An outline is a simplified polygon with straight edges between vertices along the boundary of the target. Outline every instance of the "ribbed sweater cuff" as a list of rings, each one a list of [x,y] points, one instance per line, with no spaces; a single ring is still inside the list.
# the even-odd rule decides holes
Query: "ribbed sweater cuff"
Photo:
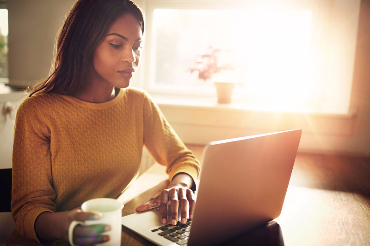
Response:
[[[169,180],[171,181],[176,174],[181,173],[185,173],[191,176],[193,180],[194,184],[193,187],[194,187],[193,191],[195,191],[198,184],[198,169],[192,166],[188,166],[184,167],[180,167],[172,170],[171,171],[169,174]]]

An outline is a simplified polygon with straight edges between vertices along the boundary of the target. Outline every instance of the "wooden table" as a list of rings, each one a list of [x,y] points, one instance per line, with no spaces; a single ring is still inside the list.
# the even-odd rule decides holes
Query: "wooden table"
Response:
[[[304,246],[321,245],[370,245],[370,159],[353,157],[322,155],[298,154],[296,160],[282,212],[280,216],[266,225],[244,234],[223,245],[282,245],[293,246],[300,245]],[[135,208],[160,193],[160,191],[168,185],[167,176],[162,166],[155,164],[146,172],[118,199],[125,204],[122,215],[127,215],[135,212]],[[147,246],[153,244],[127,229],[122,230],[122,245],[141,245]],[[200,160],[204,146],[188,146]]]

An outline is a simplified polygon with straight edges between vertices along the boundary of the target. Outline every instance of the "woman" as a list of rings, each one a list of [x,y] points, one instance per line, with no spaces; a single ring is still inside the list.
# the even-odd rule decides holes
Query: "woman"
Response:
[[[32,89],[29,97],[22,104],[17,112],[13,155],[13,188],[12,213],[17,227],[9,239],[9,245],[27,242],[27,245],[38,244],[50,240],[68,240],[68,228],[73,220],[81,221],[99,219],[99,214],[81,211],[78,207],[86,200],[99,197],[115,198],[133,182],[138,173],[142,151],[144,144],[158,163],[167,166],[170,182],[169,186],[154,203],[159,204],[162,222],[167,223],[167,212],[171,217],[171,223],[177,223],[177,206],[181,200],[181,220],[184,224],[187,217],[191,217],[195,201],[193,191],[199,172],[199,163],[177,136],[160,111],[147,94],[141,90],[128,88],[131,78],[139,63],[144,22],[140,9],[131,0],[79,0],[72,8],[59,35],[55,62],[52,74]],[[109,237],[100,234],[110,229],[107,225],[85,226],[78,225],[74,230],[74,243],[80,245],[89,245],[109,241]],[[172,211],[167,211],[168,201],[172,204]]]

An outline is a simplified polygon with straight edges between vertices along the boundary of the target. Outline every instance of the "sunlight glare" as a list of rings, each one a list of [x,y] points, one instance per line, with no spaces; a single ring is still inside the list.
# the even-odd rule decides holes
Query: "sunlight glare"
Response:
[[[287,11],[283,12],[259,11],[250,15],[246,15],[236,26],[234,30],[234,46],[239,55],[239,59],[244,59],[248,61],[248,67],[245,73],[245,79],[247,84],[246,89],[256,95],[260,95],[274,101],[281,103],[294,101],[300,98],[306,98],[311,95],[312,85],[312,65],[310,61],[311,18],[311,13],[307,11]],[[248,83],[248,81],[253,81],[253,83]]]
[[[313,67],[312,26],[312,13],[307,11],[276,7],[270,8],[218,9],[155,9],[154,14],[154,24],[155,36],[153,44],[156,51],[154,62],[162,65],[155,70],[156,77],[155,82],[156,86],[172,86],[186,90],[196,87],[198,91],[204,89],[211,90],[213,84],[206,81],[202,83],[186,70],[211,46],[224,51],[230,52],[232,61],[237,64],[232,75],[226,75],[241,86],[234,91],[246,100],[252,101],[261,106],[266,105],[272,110],[290,110],[294,107],[302,111],[310,107],[315,98],[318,83],[316,78],[319,76],[312,71],[318,71]],[[175,76],[176,80],[170,79]]]

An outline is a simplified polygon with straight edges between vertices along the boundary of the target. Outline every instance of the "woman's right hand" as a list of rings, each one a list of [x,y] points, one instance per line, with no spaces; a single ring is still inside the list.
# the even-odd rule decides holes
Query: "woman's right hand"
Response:
[[[39,215],[36,221],[35,226],[36,233],[39,239],[51,240],[60,239],[65,239],[68,243],[69,239],[68,235],[70,224],[74,221],[84,222],[90,220],[97,220],[101,218],[101,214],[94,212],[84,212],[79,208],[69,211],[52,213],[50,212],[45,212]],[[103,232],[110,231],[111,229],[109,225],[102,224],[88,225],[79,225],[81,224],[75,226],[73,230],[73,243],[76,245],[93,245],[109,241],[109,235],[102,235]]]
[[[73,230],[73,243],[76,245],[93,245],[109,241],[109,235],[103,235],[101,234],[107,231],[110,231],[111,229],[109,225],[99,224],[89,225],[85,225],[77,224]],[[74,221],[84,222],[90,220],[97,220],[101,218],[101,214],[94,212],[84,212],[79,209],[74,209],[68,213],[67,217],[66,226],[66,231],[67,233],[64,238],[68,240],[68,233],[70,224]]]

